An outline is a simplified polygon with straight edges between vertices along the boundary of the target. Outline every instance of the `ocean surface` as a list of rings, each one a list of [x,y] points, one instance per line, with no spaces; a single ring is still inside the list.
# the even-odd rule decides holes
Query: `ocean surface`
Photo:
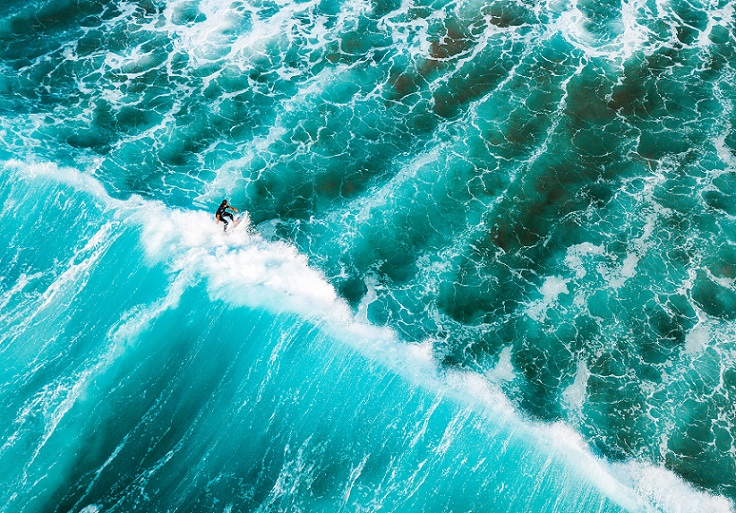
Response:
[[[736,4],[725,0],[1,0],[0,16],[0,513],[219,512],[734,513],[736,486]],[[241,223],[225,232],[213,213],[224,197],[239,209]]]

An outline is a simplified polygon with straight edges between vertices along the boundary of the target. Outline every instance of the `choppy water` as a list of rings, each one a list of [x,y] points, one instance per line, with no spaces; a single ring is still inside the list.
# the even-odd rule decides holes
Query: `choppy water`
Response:
[[[736,38],[735,5],[726,1],[505,1],[473,2],[140,0],[5,0],[0,6],[0,243],[0,454],[1,512],[92,511],[597,511],[732,512],[736,491]],[[211,215],[223,196],[249,213],[251,222],[224,236]]]

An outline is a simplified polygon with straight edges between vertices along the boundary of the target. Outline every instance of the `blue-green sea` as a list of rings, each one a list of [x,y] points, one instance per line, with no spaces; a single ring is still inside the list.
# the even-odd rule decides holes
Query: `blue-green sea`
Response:
[[[459,513],[733,513],[736,496],[736,3],[725,0],[1,0],[0,5],[0,513],[334,512]],[[213,214],[224,198],[238,209],[239,224],[224,230]]]

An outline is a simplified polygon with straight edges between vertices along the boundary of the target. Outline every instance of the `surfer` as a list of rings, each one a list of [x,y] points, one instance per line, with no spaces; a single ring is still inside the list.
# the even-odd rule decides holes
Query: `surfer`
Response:
[[[239,211],[234,207],[229,205],[227,199],[224,199],[217,210],[215,215],[218,225],[221,220],[224,224],[224,231],[226,231],[229,223],[228,218],[234,222],[234,224],[237,224],[237,221],[235,221],[232,213],[227,211],[228,209],[232,210],[236,212]]]

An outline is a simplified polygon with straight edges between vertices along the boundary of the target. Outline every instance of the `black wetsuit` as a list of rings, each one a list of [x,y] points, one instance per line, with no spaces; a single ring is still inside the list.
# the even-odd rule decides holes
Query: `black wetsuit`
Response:
[[[224,223],[224,230],[226,230],[229,223],[228,219],[235,221],[232,213],[227,211],[227,208],[231,208],[225,204],[221,204],[216,212],[216,216]]]

